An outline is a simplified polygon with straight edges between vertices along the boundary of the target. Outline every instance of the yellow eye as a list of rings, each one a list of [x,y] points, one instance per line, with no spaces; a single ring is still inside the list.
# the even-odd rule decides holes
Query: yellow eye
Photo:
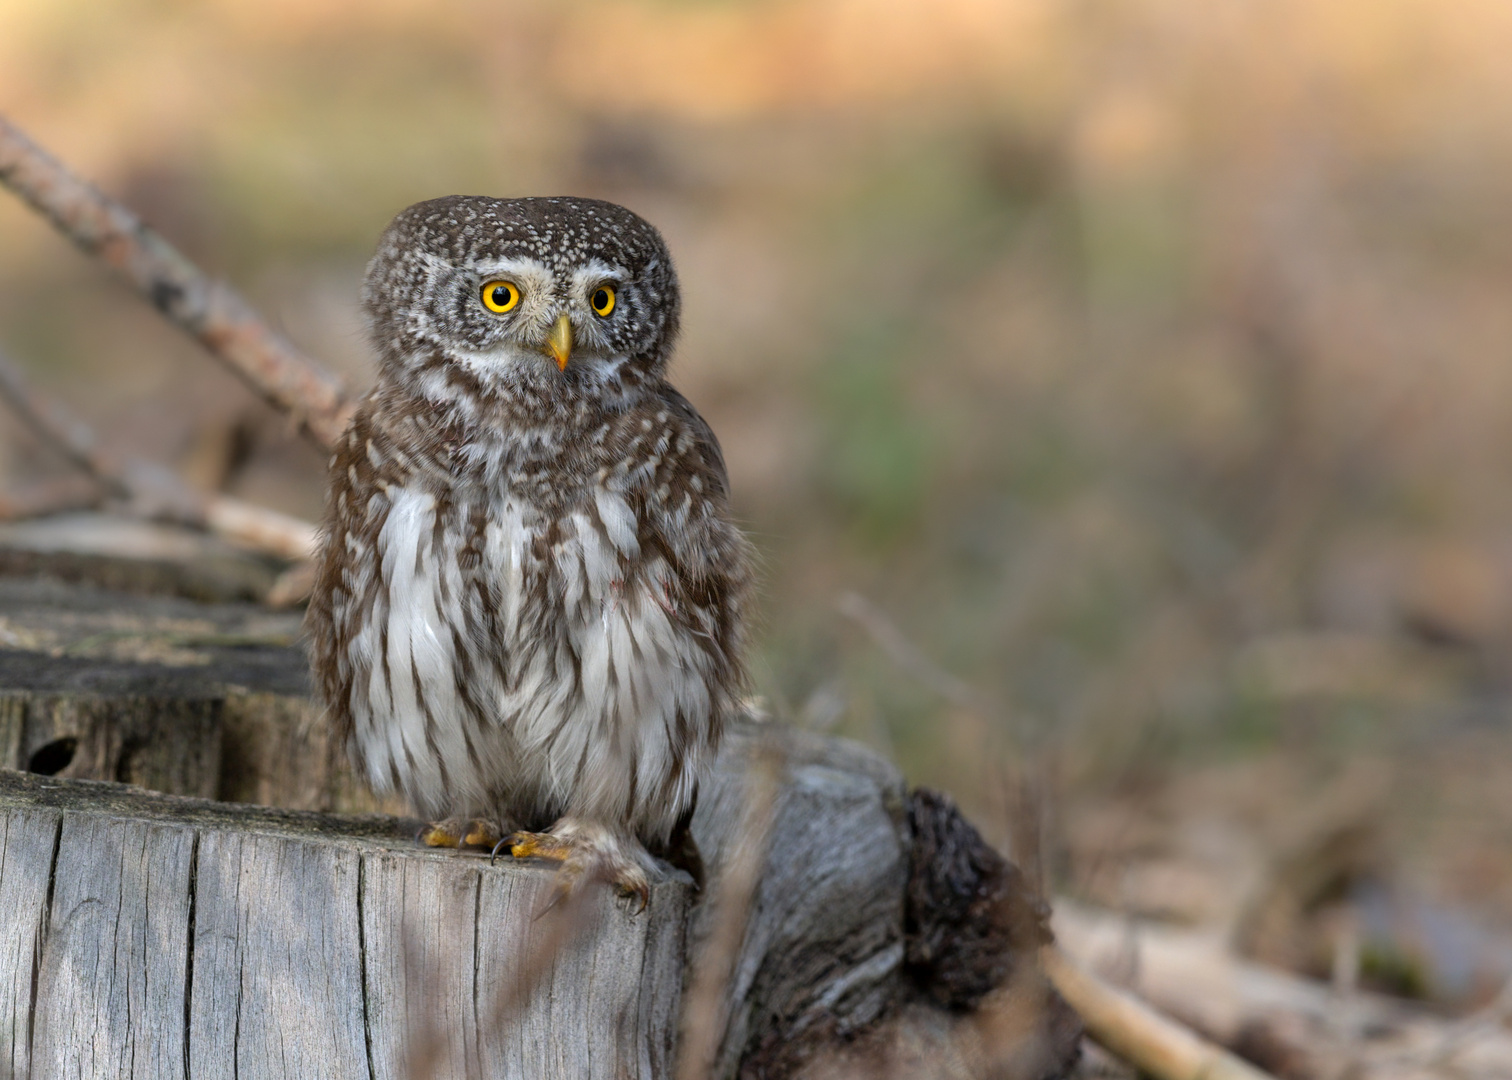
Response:
[[[591,294],[590,301],[591,306],[595,313],[601,317],[606,317],[613,311],[615,304],[615,292],[612,287],[604,285],[599,287]]]
[[[507,313],[517,306],[521,297],[520,289],[512,282],[501,280],[492,280],[482,286],[481,295],[485,307],[496,313]]]

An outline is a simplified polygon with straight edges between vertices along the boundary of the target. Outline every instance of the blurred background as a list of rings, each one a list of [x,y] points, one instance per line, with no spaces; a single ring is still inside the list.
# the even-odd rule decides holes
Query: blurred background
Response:
[[[686,321],[673,378],[723,439],[739,515],[762,553],[764,583],[752,688],[773,718],[862,740],[894,756],[912,781],[951,790],[988,836],[1040,867],[1056,891],[1144,918],[1228,929],[1246,953],[1316,975],[1328,973],[1347,925],[1367,983],[1465,1010],[1493,995],[1512,966],[1512,71],[1512,6],[1493,0],[1253,0],[651,0],[539,2],[0,0],[0,110],[246,295],[299,345],[359,388],[372,378],[356,299],[366,257],[394,212],[438,194],[584,194],[623,202],[661,227],[679,263]],[[172,464],[196,483],[312,519],[320,514],[321,456],[146,305],[9,196],[0,199],[0,345],[93,423],[109,446]],[[0,425],[0,487],[65,473],[66,466],[7,417]],[[1026,801],[1044,810],[1038,830],[1022,829]]]

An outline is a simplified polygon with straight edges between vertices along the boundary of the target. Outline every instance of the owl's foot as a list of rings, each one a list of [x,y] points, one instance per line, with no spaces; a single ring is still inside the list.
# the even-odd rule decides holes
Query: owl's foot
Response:
[[[501,831],[494,823],[481,819],[471,819],[464,817],[452,817],[430,824],[421,830],[417,838],[419,842],[429,847],[494,849],[499,841]]]
[[[635,899],[637,914],[649,905],[650,887],[646,871],[635,862],[622,841],[606,830],[564,819],[546,833],[516,832],[500,840],[493,850],[494,857],[506,848],[513,858],[543,858],[559,863],[553,898],[549,906],[556,906],[575,894],[590,880],[599,879],[609,882],[621,897]]]

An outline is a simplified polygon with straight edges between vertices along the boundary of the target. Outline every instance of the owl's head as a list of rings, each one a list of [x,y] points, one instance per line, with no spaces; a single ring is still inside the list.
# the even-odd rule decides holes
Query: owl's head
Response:
[[[484,388],[507,397],[526,396],[559,400],[568,395],[611,395],[662,376],[678,324],[679,291],[669,252],[655,227],[619,205],[591,199],[452,196],[419,203],[401,212],[386,230],[368,270],[362,298],[386,373],[405,379],[429,396],[446,396],[448,364],[467,372]]]

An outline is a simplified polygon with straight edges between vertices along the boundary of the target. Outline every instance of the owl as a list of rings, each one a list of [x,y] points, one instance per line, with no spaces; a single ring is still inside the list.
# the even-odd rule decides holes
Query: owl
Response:
[[[731,518],[722,449],[708,424],[665,377],[679,322],[680,292],[669,252],[656,228],[621,206],[589,199],[453,197],[412,205],[389,225],[367,270],[363,301],[378,362],[377,378],[333,456],[318,575],[307,618],[316,686],[361,775],[377,793],[399,792],[432,824],[421,837],[432,846],[484,846],[557,861],[562,889],[599,875],[640,899],[687,821],[740,681],[751,550]]]

